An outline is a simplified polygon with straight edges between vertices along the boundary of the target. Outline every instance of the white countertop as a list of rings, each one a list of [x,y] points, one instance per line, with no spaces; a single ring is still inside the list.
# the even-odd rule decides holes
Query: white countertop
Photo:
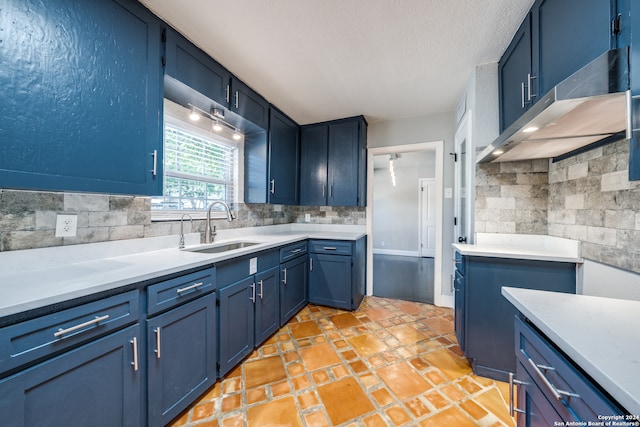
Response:
[[[472,256],[508,258],[577,263],[584,262],[580,255],[580,242],[574,240],[542,235],[499,234],[495,233],[477,233],[475,244],[453,244],[454,249],[463,255]]]
[[[640,415],[640,301],[627,300],[503,287],[502,294],[539,329],[627,410],[634,415]]]
[[[6,252],[0,252],[0,318],[74,299],[194,268],[210,265],[229,259],[307,239],[355,240],[367,234],[360,227],[340,226],[316,226],[289,224],[283,226],[271,226],[232,230],[221,230],[214,244],[241,239],[260,243],[256,245],[216,254],[197,253],[178,249],[178,236],[129,240]],[[199,246],[199,233],[186,235],[187,250]]]

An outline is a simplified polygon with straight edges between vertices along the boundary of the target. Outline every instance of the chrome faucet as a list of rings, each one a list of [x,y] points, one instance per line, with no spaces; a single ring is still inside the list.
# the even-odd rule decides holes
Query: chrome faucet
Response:
[[[193,219],[189,214],[185,213],[186,214],[183,214],[180,221],[181,221],[180,237],[179,244],[179,249],[183,249],[185,246],[184,234],[183,227],[183,221],[185,216],[189,217],[191,221],[191,227],[193,230]]]
[[[205,233],[205,243],[212,243],[216,235],[215,226],[211,227],[211,213],[212,209],[215,205],[220,204],[225,208],[226,217],[229,222],[234,219],[230,208],[228,204],[221,200],[217,200],[212,202],[209,206],[207,210],[206,224]]]

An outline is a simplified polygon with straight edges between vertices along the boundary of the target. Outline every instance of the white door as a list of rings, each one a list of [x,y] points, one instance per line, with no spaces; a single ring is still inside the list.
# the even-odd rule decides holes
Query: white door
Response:
[[[419,249],[420,257],[435,257],[436,239],[436,204],[435,200],[436,192],[436,179],[420,179],[419,183],[420,191],[419,195],[420,201],[420,207],[419,211],[420,219],[420,247]]]

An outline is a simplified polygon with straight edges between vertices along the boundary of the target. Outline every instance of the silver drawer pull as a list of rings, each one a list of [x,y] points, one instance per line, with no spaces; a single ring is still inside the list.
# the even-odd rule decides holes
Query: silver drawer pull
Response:
[[[285,286],[287,283],[287,268],[283,268],[282,273],[283,271],[283,278],[282,282]]]
[[[538,365],[530,358],[528,358],[528,362],[545,385],[551,392],[556,400],[561,400],[563,395],[564,396],[577,398],[581,398],[578,394],[562,390],[557,389],[547,378],[545,374],[541,370],[541,368],[547,370],[555,370],[555,368],[547,366],[542,365]]]
[[[75,331],[98,323],[109,318],[109,315],[102,316],[97,316],[93,319],[89,321],[76,325],[66,329],[60,329],[53,335],[57,338],[61,336]]]
[[[526,411],[515,407],[514,402],[514,385],[528,385],[528,383],[514,379],[513,377],[513,373],[509,372],[509,388],[510,392],[509,401],[509,406],[510,416],[513,417],[515,413],[526,413]]]
[[[324,249],[322,250],[337,250],[337,248],[335,247],[330,247],[326,246],[322,248]]]
[[[198,288],[204,284],[203,282],[200,282],[183,288],[179,288],[175,291],[178,293],[186,292],[187,291]]]
[[[133,337],[131,341],[129,342],[132,344],[133,350],[133,362],[130,363],[133,367],[134,371],[138,371],[138,356],[137,341],[137,337]]]
[[[301,252],[303,250],[300,248],[297,249],[293,250],[292,249],[291,253],[294,254]]]
[[[157,327],[154,331],[156,335],[156,350],[153,351],[156,353],[157,360],[161,358],[161,328]]]

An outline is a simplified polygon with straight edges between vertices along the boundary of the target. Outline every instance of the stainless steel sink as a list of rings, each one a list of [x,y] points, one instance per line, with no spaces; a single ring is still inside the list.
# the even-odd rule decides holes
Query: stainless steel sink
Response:
[[[237,249],[249,247],[260,244],[257,242],[239,241],[237,242],[231,242],[223,244],[213,246],[209,246],[201,248],[189,248],[185,250],[193,252],[204,253],[219,253]]]

